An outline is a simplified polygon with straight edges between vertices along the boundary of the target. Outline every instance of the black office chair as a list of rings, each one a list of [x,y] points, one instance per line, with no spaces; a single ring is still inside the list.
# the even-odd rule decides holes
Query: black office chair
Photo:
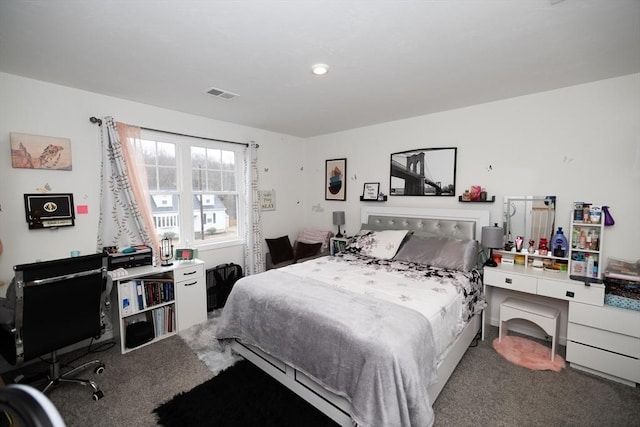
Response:
[[[46,393],[59,383],[69,382],[92,386],[93,392],[93,400],[98,400],[104,396],[94,381],[72,377],[79,372],[93,366],[95,373],[102,373],[105,365],[99,360],[93,360],[64,373],[61,372],[57,351],[63,348],[90,338],[98,338],[101,334],[101,308],[102,292],[106,285],[108,255],[104,254],[94,254],[85,256],[14,266],[16,291],[15,322],[13,326],[0,328],[0,354],[11,364],[18,365],[47,354],[51,354],[48,382],[42,391]]]

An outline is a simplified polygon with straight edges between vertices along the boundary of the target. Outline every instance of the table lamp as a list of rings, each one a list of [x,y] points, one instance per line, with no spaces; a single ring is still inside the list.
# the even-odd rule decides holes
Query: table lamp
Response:
[[[495,222],[494,226],[486,226],[482,227],[481,243],[484,248],[490,248],[490,253],[489,258],[484,265],[490,267],[497,267],[497,263],[493,260],[493,256],[492,252],[494,248],[498,249],[503,247],[503,229],[496,224]]]
[[[338,226],[338,232],[335,236],[339,238],[343,237],[343,236],[340,230],[340,226],[345,224],[345,212],[343,211],[334,211],[333,214],[333,224]]]

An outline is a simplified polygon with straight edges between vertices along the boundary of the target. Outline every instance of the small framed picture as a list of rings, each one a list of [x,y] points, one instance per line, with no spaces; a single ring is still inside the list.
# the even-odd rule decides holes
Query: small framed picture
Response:
[[[374,183],[364,183],[363,194],[363,200],[377,200],[379,194],[380,184],[381,183],[378,182]]]

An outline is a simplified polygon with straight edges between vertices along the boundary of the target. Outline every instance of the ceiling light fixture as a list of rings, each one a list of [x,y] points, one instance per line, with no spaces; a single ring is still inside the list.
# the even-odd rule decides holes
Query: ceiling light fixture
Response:
[[[314,75],[321,76],[326,75],[329,71],[329,66],[325,64],[316,64],[312,66],[312,72]]]

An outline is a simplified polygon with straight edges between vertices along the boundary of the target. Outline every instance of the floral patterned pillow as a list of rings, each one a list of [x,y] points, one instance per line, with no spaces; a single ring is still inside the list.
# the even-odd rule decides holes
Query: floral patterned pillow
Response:
[[[406,235],[408,230],[383,230],[381,231],[366,231],[354,237],[346,246],[345,251],[382,259],[390,259],[394,257]]]

